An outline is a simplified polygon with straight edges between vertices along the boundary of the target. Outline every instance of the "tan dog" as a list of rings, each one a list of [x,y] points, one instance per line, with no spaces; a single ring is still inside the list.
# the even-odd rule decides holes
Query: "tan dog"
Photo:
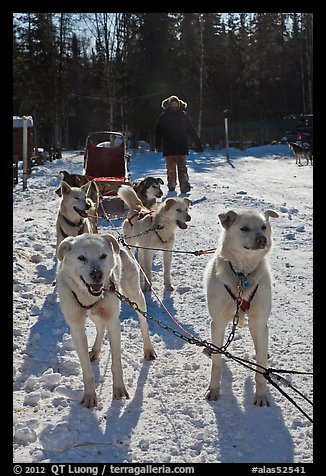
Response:
[[[57,250],[62,240],[68,236],[76,236],[85,233],[90,233],[94,231],[88,215],[92,207],[93,203],[87,196],[88,190],[90,186],[91,182],[89,182],[79,188],[80,187],[72,187],[63,180],[61,183],[61,200],[57,215],[56,226],[57,239],[56,250]]]
[[[120,301],[114,292],[114,288],[137,304],[141,310],[146,311],[146,302],[140,288],[138,268],[127,252],[121,249],[113,236],[108,234],[102,235],[85,233],[79,236],[66,238],[61,243],[58,249],[58,259],[60,263],[57,282],[60,305],[65,318],[70,327],[72,339],[82,367],[84,384],[84,391],[82,402],[86,407],[95,407],[98,402],[95,389],[94,377],[90,363],[99,357],[105,330],[109,330],[109,340],[111,348],[113,387],[113,399],[120,399],[124,396],[130,398],[124,384],[121,360],[120,325],[119,317],[120,311]],[[138,313],[144,345],[144,355],[146,360],[156,359],[156,354],[151,343],[146,319],[142,314]],[[97,334],[92,349],[89,354],[85,326],[85,320],[86,312],[96,325]]]
[[[240,325],[243,321],[244,315],[248,315],[249,329],[253,340],[256,353],[256,363],[267,367],[268,343],[268,330],[267,323],[271,308],[271,282],[266,257],[271,248],[272,242],[269,217],[277,218],[278,214],[272,210],[268,210],[261,214],[255,211],[236,212],[231,210],[226,213],[219,214],[219,218],[224,230],[220,247],[206,267],[204,275],[204,284],[206,291],[208,309],[212,319],[211,324],[211,335],[212,343],[219,347],[223,345],[226,324],[233,319],[236,309],[235,299],[239,298],[240,291],[243,292],[243,300],[240,309]],[[212,358],[211,380],[206,395],[207,400],[217,400],[220,393],[221,368],[221,354],[213,353]],[[260,406],[268,405],[267,392],[267,380],[260,374],[256,372],[256,391],[253,404]]]
[[[170,198],[160,204],[156,210],[150,211],[144,208],[143,204],[131,187],[122,184],[118,191],[118,195],[126,204],[130,210],[129,217],[124,221],[123,228],[126,243],[135,246],[145,247],[150,249],[139,249],[139,262],[148,280],[144,282],[143,290],[146,291],[150,290],[152,281],[152,263],[155,251],[151,249],[157,249],[172,250],[175,242],[175,233],[177,228],[184,229],[188,228],[186,222],[192,220],[187,210],[192,203],[188,198]],[[171,278],[171,271],[172,253],[169,251],[163,251],[164,285],[165,291],[172,291]]]
[[[99,195],[99,190],[97,185],[95,181],[91,180],[91,178],[85,175],[79,174],[71,174],[66,171],[59,171],[63,176],[63,180],[72,187],[80,187],[88,183],[90,184],[87,193],[87,198],[92,201],[90,209],[88,215],[89,215],[89,219],[93,233],[98,233],[98,219]],[[62,196],[61,185],[55,192],[60,197]]]

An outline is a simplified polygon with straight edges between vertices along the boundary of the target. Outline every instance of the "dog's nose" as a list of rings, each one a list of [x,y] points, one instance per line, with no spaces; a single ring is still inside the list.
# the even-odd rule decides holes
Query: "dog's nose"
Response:
[[[191,221],[191,216],[188,214],[187,213],[185,221]]]
[[[260,234],[256,236],[255,241],[256,244],[258,248],[264,248],[266,246],[267,240],[265,236]]]
[[[102,270],[98,269],[99,268],[94,268],[90,273],[90,275],[94,282],[100,282],[102,280],[103,274]]]

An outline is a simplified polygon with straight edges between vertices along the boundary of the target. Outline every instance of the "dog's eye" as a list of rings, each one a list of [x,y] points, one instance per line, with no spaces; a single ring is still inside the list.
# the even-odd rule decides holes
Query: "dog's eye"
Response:
[[[264,230],[266,230],[266,225],[262,225],[261,229]]]
[[[182,211],[182,209],[177,208],[176,211],[181,213]]]
[[[240,229],[240,230],[244,232],[246,232],[250,231],[249,228],[250,227],[244,226]]]
[[[83,255],[79,255],[78,258],[80,261],[86,261],[86,257]]]
[[[107,254],[103,253],[102,255],[101,253],[100,259],[105,259],[107,256]]]

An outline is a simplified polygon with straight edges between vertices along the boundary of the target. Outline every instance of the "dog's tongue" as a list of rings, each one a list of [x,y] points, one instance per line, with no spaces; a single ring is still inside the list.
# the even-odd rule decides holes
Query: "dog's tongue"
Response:
[[[87,215],[86,211],[80,209],[76,207],[74,207],[75,210],[81,217],[86,218],[87,216]]]
[[[182,221],[177,220],[177,224],[180,229],[185,229],[187,228],[187,224],[184,222],[180,222]]]

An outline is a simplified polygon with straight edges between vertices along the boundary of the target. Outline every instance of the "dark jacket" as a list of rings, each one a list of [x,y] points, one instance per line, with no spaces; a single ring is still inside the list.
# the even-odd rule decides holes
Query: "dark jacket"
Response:
[[[189,149],[188,138],[191,138],[196,147],[201,148],[201,142],[190,119],[185,111],[181,109],[174,111],[168,108],[159,115],[155,128],[155,143],[157,150],[162,148],[163,156],[174,155],[188,155]]]

